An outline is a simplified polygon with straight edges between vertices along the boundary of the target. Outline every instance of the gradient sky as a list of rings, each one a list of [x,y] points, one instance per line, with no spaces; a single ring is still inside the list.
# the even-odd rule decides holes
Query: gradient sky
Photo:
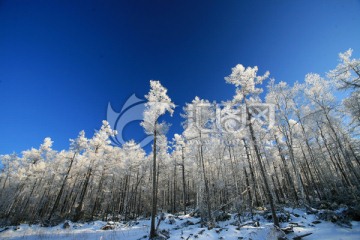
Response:
[[[171,121],[172,125],[168,137],[181,130],[181,109],[185,102],[189,102],[196,96],[217,101],[229,99],[234,95],[234,88],[224,82],[224,78],[238,62],[248,67],[257,65],[261,74],[268,70],[275,79],[289,82],[302,81],[306,73],[315,72],[322,74],[336,66],[338,53],[353,47],[355,57],[360,57],[360,0],[340,0],[306,1],[302,0],[246,1],[209,1],[155,1],[145,0],[127,1],[1,0],[0,6],[0,154],[16,152],[39,146],[45,137],[50,136],[54,142],[54,149],[68,149],[69,138],[75,138],[80,130],[85,130],[89,138],[101,125],[101,120],[105,119],[108,101],[119,111],[126,99],[134,93],[141,98],[149,91],[149,79],[158,79],[168,90],[168,94],[178,106]],[[125,139],[139,138],[143,132],[137,121],[126,133]]]

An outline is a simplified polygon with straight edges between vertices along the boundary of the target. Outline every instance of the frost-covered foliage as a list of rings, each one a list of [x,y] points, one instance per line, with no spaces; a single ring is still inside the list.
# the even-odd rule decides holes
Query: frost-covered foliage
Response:
[[[360,59],[352,58],[353,49],[350,49],[345,52],[339,54],[340,62],[335,69],[329,71],[328,76],[336,84],[339,89],[346,90],[353,90],[347,98],[345,98],[343,102],[346,112],[351,116],[352,120],[351,124],[357,129],[360,125],[360,113],[359,109],[360,103]]]
[[[268,78],[270,74],[268,71],[263,75],[261,76],[257,75],[258,70],[257,66],[253,67],[249,67],[245,68],[242,64],[239,64],[232,68],[232,72],[229,76],[225,77],[225,79],[227,83],[235,85],[236,89],[236,94],[233,100],[240,101],[240,102],[249,95],[254,94],[259,94],[263,92],[263,88],[257,88],[256,85],[258,84],[262,84],[263,81]]]
[[[348,88],[356,88],[354,89],[360,88],[360,59],[356,59],[352,58],[353,49],[348,49],[348,50],[344,52],[339,54],[339,58],[340,62],[335,69],[329,71],[328,76],[330,79],[335,80],[339,87],[343,89]]]
[[[153,134],[155,125],[157,125],[160,127],[165,127],[165,124],[156,124],[158,118],[168,112],[172,115],[175,107],[175,104],[171,100],[167,94],[167,89],[163,87],[159,81],[150,80],[150,92],[144,97],[148,100],[145,105],[144,118],[141,124],[144,128],[146,133],[150,135]]]

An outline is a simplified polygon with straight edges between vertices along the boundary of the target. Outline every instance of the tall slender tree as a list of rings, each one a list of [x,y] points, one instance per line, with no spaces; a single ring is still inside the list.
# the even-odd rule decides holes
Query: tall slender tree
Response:
[[[172,116],[175,106],[167,94],[167,89],[163,87],[159,81],[150,80],[150,92],[144,97],[147,99],[147,103],[145,105],[144,118],[141,124],[144,128],[146,133],[154,136],[153,145],[153,155],[152,178],[152,202],[150,236],[151,239],[157,236],[155,225],[155,217],[157,213],[157,140],[158,134],[162,134],[167,127],[167,124],[163,122],[161,123],[158,122],[159,117],[163,115],[168,111]]]
[[[263,91],[261,88],[257,88],[256,85],[262,83],[271,73],[267,72],[262,76],[257,75],[258,70],[257,66],[253,67],[249,67],[245,68],[243,65],[239,64],[232,68],[232,72],[229,76],[225,78],[226,82],[235,85],[236,89],[236,94],[234,97],[234,102],[244,104],[246,111],[246,120],[250,135],[250,138],[253,144],[254,149],[256,158],[258,163],[265,187],[266,193],[271,209],[273,221],[275,226],[279,228],[279,223],[276,214],[274,202],[272,194],[261,158],[259,144],[255,133],[252,119],[253,117],[251,111],[250,113],[249,105],[254,98]]]

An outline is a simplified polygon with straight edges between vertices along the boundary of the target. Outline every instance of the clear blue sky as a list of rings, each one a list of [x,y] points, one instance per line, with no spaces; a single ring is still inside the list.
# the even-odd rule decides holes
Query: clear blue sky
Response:
[[[360,56],[360,0],[340,0],[306,1],[302,0],[246,1],[182,1],[178,0],[170,1],[113,1],[1,0],[0,6],[0,154],[16,152],[38,146],[47,135],[55,141],[54,148],[59,150],[68,148],[69,138],[75,138],[80,130],[84,129],[89,137],[101,126],[101,120],[105,119],[108,101],[118,110],[128,97],[134,93],[140,98],[149,91],[149,79],[158,79],[168,90],[168,94],[178,106],[173,119],[170,134],[181,131],[179,114],[185,102],[190,102],[196,95],[211,100],[227,100],[234,95],[234,88],[226,84],[223,78],[229,74],[232,67],[239,63],[248,66],[258,65],[261,73],[269,69],[273,78],[289,82],[302,81],[306,72],[324,73],[337,65],[337,53],[353,47],[355,56]],[[125,137],[138,137],[142,132],[141,127],[133,127]]]

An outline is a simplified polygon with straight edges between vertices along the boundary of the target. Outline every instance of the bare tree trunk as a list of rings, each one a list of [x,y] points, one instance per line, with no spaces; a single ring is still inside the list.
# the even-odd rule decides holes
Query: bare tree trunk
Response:
[[[151,239],[157,236],[155,226],[155,217],[157,213],[157,180],[157,176],[156,171],[157,173],[156,160],[156,149],[157,151],[156,144],[157,133],[156,129],[157,123],[155,120],[154,129],[154,134],[153,153],[153,160],[152,187],[152,203],[151,220],[150,235],[150,239]]]
[[[237,196],[238,195],[240,195],[240,193],[237,180],[235,171],[235,167],[233,162],[232,159],[231,148],[232,147],[228,146],[229,156],[230,160],[231,168],[232,175],[235,186]],[[225,165],[224,161],[222,161],[224,164]],[[224,167],[225,169],[225,166]]]
[[[253,200],[252,201],[251,187],[250,187],[248,175],[246,169],[244,165],[243,169],[244,169],[246,183],[248,194],[249,207],[250,209],[251,218],[253,221],[253,208],[252,204]]]
[[[208,181],[207,177],[206,176],[205,165],[203,155],[202,143],[200,146],[200,159],[202,167],[202,169],[204,180],[205,193],[207,208],[208,221],[212,221],[211,207],[210,196]],[[201,133],[200,135],[200,140],[201,138]]]
[[[173,206],[172,208],[174,214],[176,211],[176,164],[175,162],[174,167],[173,183]]]
[[[92,174],[92,167],[90,167],[87,172],[85,178],[84,184],[81,191],[80,195],[80,199],[77,207],[76,208],[75,212],[74,219],[75,222],[81,219],[82,215],[82,212],[83,204],[87,190],[90,180],[90,178]]]
[[[260,169],[261,173],[264,183],[267,196],[270,206],[272,214],[273,221],[275,226],[278,227],[279,227],[279,222],[277,217],[272,195],[270,189],[265,173],[265,171],[262,164],[261,159],[260,153],[257,145],[257,141],[255,135],[251,120],[251,115],[248,108],[246,106],[248,124],[250,132],[251,139],[252,139],[256,156]]]
[[[310,164],[309,166],[308,160],[303,149],[301,145],[300,144],[300,148],[305,162],[304,170],[304,174],[306,173],[305,169],[307,168],[307,172],[308,172],[310,177],[309,182],[309,183],[313,183],[311,185],[314,190],[316,193],[319,199],[322,200],[322,198],[319,191],[317,187],[318,183],[316,182],[314,177],[311,171]]]
[[[48,220],[50,220],[53,214],[58,207],[64,189],[70,172],[75,158],[76,157],[76,153],[74,153],[74,154],[70,161],[70,164],[67,171],[64,179],[62,183],[62,185],[59,192],[58,193],[54,204],[51,210],[49,215]]]
[[[97,192],[96,193],[94,205],[91,212],[91,218],[92,220],[94,216],[99,203],[98,202],[100,198],[102,188],[103,184],[104,178],[106,167],[107,166],[104,166],[101,174],[100,180],[98,186]]]
[[[253,187],[255,198],[255,205],[258,206],[259,206],[259,203],[257,191],[257,185],[253,168],[251,161],[251,157],[250,153],[249,148],[245,140],[246,139],[242,139],[244,144],[245,149],[247,158],[249,165],[251,178],[253,183]]]
[[[184,151],[184,147],[182,147],[182,179],[183,201],[183,211],[185,215],[186,213],[186,190],[185,173],[185,165],[184,161],[185,163]]]
[[[318,123],[318,128],[320,132],[320,135],[323,140],[325,147],[326,148],[329,155],[330,159],[335,158],[333,162],[335,168],[337,168],[340,172],[345,182],[348,187],[352,187],[352,185],[345,172],[341,165],[340,159],[336,159],[338,158],[334,155],[332,158],[333,154],[330,149],[330,147],[329,147],[326,139],[323,133],[323,132],[322,128],[321,128]]]
[[[275,176],[279,191],[280,194],[282,199],[285,199],[285,196],[283,192],[282,186],[279,179],[277,171],[277,165],[276,167],[275,163],[273,163],[274,172]],[[281,200],[280,203],[282,202]]]
[[[72,187],[70,192],[66,194],[65,198],[62,204],[61,211],[60,209],[60,214],[63,215],[67,210],[68,212],[70,208],[71,210],[72,204],[70,204],[71,198],[75,189],[75,187],[77,182],[78,176],[79,178],[79,173],[77,173],[73,182]],[[68,203],[69,201],[69,205]]]
[[[324,110],[324,113],[326,118],[328,122],[328,124],[333,134],[334,134],[335,140],[337,144],[339,149],[342,154],[346,165],[355,177],[355,183],[356,181],[359,186],[360,181],[360,177],[356,170],[355,170],[350,158],[344,148],[338,135],[335,130],[333,125],[326,110]]]

